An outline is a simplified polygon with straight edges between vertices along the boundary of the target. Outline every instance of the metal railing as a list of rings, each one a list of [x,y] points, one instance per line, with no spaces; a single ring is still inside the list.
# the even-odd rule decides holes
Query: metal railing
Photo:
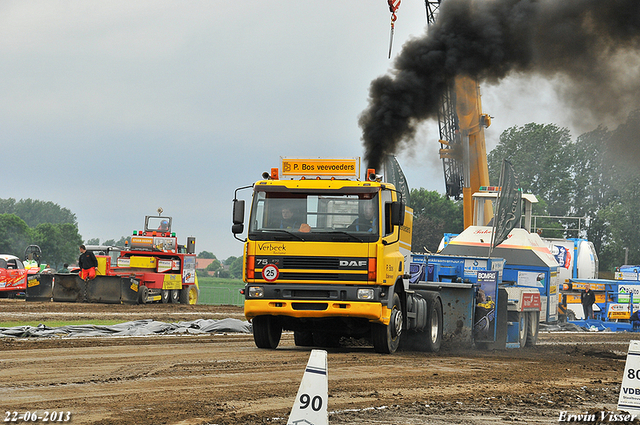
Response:
[[[566,232],[576,232],[579,236],[584,229],[582,222],[586,223],[587,217],[552,216],[547,216],[533,215],[532,217],[534,221],[532,232],[536,232],[538,229],[543,230],[550,230]],[[558,228],[554,227],[538,227],[538,218],[542,221],[545,219],[555,220],[555,222],[559,223],[563,227]],[[577,221],[577,228],[571,228],[569,223]]]
[[[198,302],[198,304],[217,305],[222,305],[243,306],[244,302],[244,295],[241,295],[238,288],[223,288],[201,287]]]

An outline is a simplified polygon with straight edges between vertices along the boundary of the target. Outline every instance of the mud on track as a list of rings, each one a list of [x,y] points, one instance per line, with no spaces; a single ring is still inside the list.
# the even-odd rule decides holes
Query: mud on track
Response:
[[[72,424],[285,424],[311,349],[295,347],[292,334],[285,333],[278,351],[256,349],[251,335],[239,334],[115,338],[0,339],[0,404],[4,420],[5,412],[70,411]],[[572,414],[615,410],[629,340],[638,338],[634,334],[614,333],[540,334],[538,347],[521,350],[483,351],[467,350],[460,352],[444,350],[440,353],[400,352],[389,356],[375,353],[372,347],[357,345],[328,350],[330,424],[434,424],[557,423],[561,410]],[[0,300],[0,320],[49,321],[53,320],[105,318],[128,320],[151,319],[169,322],[201,319],[242,318],[242,309],[231,307],[166,305],[133,306],[60,303],[28,303],[18,300]]]

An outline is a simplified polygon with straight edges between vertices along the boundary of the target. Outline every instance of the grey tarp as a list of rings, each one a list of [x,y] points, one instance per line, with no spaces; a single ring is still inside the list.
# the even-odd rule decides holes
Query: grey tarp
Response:
[[[584,326],[573,323],[566,322],[564,323],[550,324],[546,324],[540,323],[539,329],[543,331],[558,332],[564,331],[575,332],[599,331],[600,332],[610,332],[612,331],[603,324],[604,323],[593,324],[589,326]]]
[[[230,318],[218,320],[210,320],[200,319],[189,322],[167,323],[147,319],[132,321],[114,325],[71,325],[52,328],[41,324],[36,327],[30,326],[21,326],[6,328],[0,328],[0,337],[79,337],[102,336],[134,336],[165,335],[186,334],[191,335],[230,332],[245,333],[252,333],[251,326],[248,322]]]

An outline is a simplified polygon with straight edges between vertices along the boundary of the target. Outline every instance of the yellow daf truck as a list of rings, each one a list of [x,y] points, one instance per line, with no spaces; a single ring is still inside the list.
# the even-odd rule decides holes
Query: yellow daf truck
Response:
[[[261,348],[277,348],[283,330],[293,330],[296,345],[329,347],[337,345],[341,337],[370,338],[377,352],[391,353],[397,350],[403,328],[425,328],[426,315],[420,322],[416,318],[416,308],[426,309],[426,300],[412,300],[408,288],[412,215],[394,186],[383,182],[374,170],[367,170],[366,179],[360,180],[360,158],[314,159],[282,158],[281,169],[274,168],[253,185],[237,189],[234,204],[232,232],[244,244],[245,318],[252,322],[255,344]],[[244,233],[245,201],[237,198],[238,190],[252,188],[253,192],[246,239],[240,239],[237,235]],[[432,348],[438,349],[442,330],[436,325]],[[436,314],[434,320],[442,320]]]

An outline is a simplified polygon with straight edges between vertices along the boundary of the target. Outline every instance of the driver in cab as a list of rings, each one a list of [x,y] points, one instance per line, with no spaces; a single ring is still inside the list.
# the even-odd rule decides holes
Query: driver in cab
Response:
[[[283,206],[281,213],[281,218],[278,227],[282,229],[292,230],[296,230],[300,227],[300,223],[295,220],[294,215],[292,208],[288,206]]]
[[[377,233],[377,221],[374,212],[374,206],[372,202],[366,202],[363,207],[362,214],[349,226],[347,230],[364,232]]]

